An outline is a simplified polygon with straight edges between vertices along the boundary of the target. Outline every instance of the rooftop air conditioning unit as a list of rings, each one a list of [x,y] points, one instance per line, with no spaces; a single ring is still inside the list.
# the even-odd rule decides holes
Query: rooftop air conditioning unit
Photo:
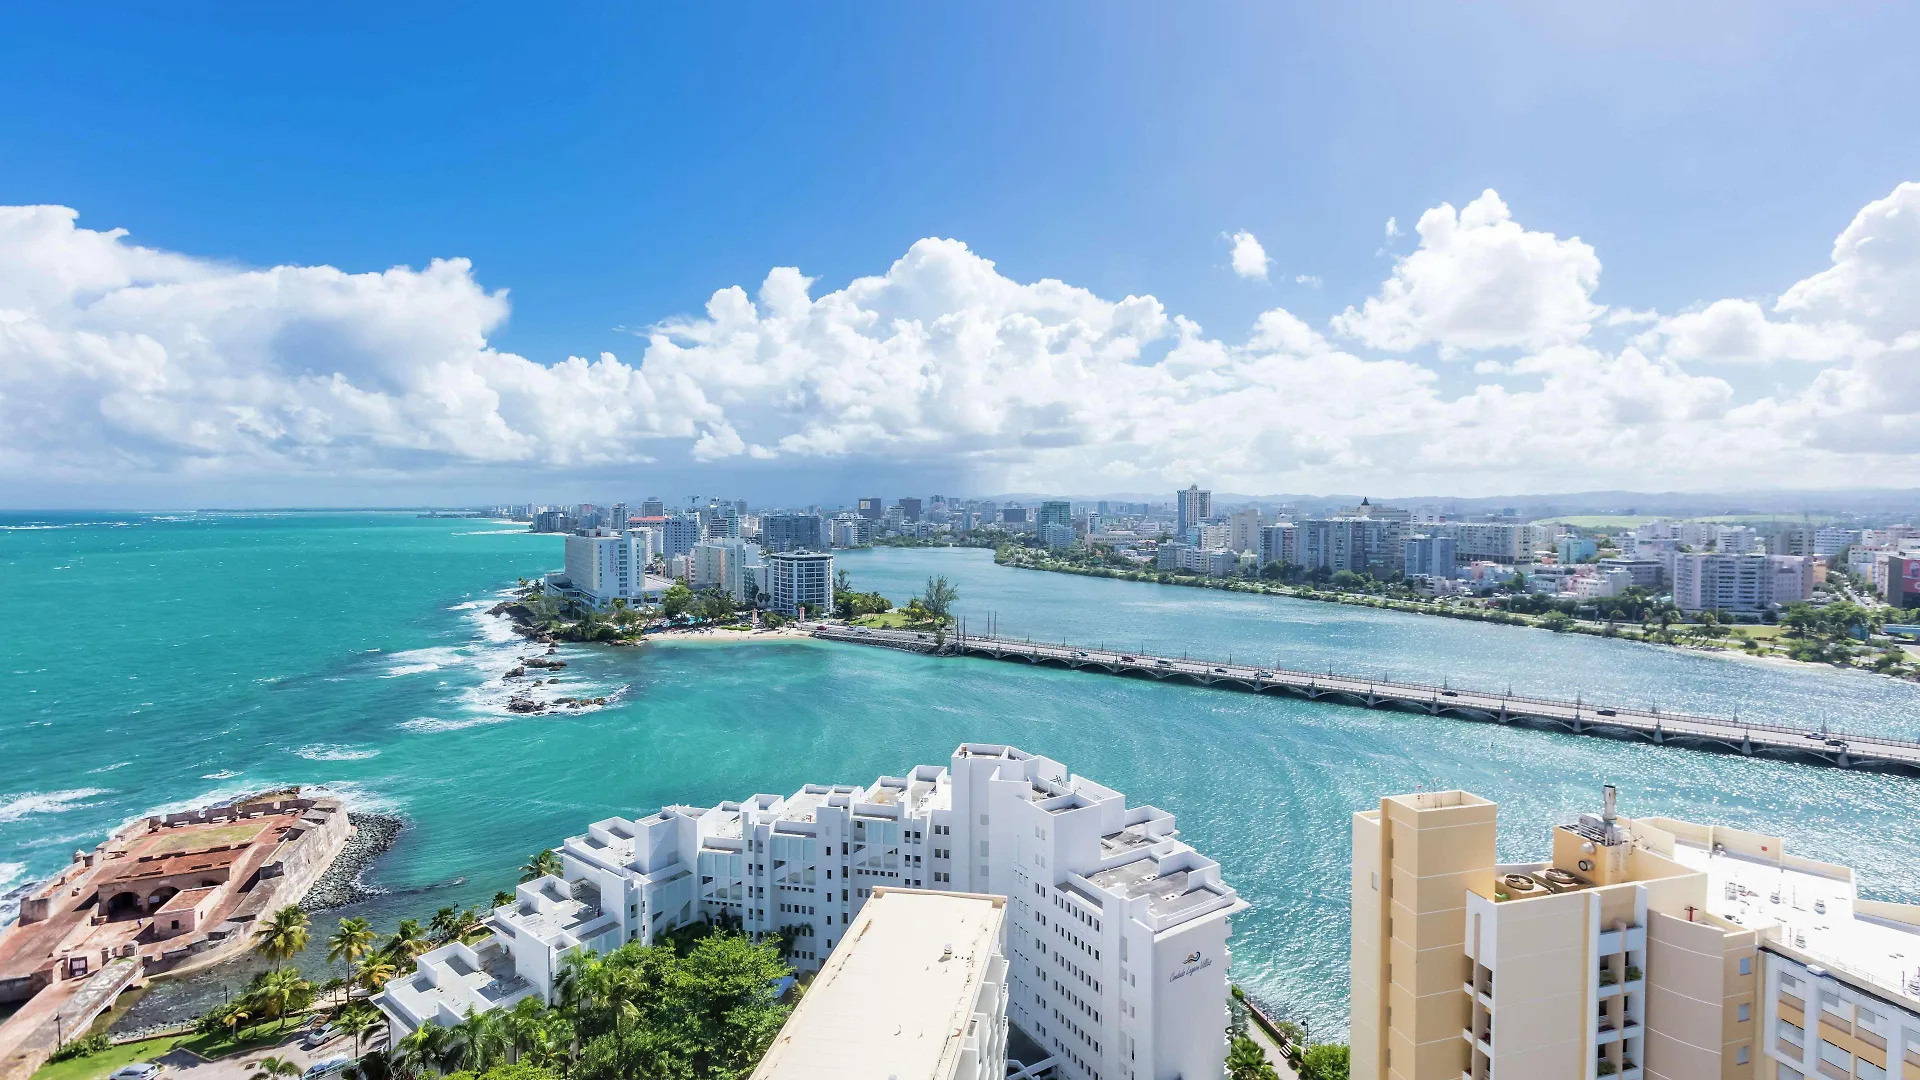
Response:
[[[1510,899],[1515,899],[1546,894],[1547,889],[1531,876],[1523,873],[1511,873],[1502,876],[1499,884],[1502,891],[1506,892]]]
[[[1572,873],[1556,867],[1543,870],[1533,875],[1549,890],[1556,893],[1578,890],[1585,887],[1588,883]]]

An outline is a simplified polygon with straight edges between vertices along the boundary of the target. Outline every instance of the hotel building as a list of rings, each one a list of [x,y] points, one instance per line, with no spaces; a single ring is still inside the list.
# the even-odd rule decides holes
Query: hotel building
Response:
[[[1774,1080],[1920,1077],[1920,907],[1856,900],[1851,870],[1789,854],[1782,838],[1661,818],[1616,817],[1609,784],[1602,813],[1551,829],[1551,858],[1523,864],[1495,863],[1495,804],[1460,790],[1392,796],[1354,818],[1351,1028],[1353,1080],[1507,1080],[1518,1077]]]
[[[671,806],[641,818],[599,820],[558,848],[565,875],[521,886],[516,902],[491,913],[493,936],[479,946],[452,945],[424,955],[416,972],[391,981],[377,998],[397,1040],[420,1026],[552,991],[552,973],[565,951],[580,947],[603,950],[701,921],[727,921],[756,937],[785,934],[796,969],[811,971],[828,961],[877,890],[904,888],[1006,897],[1007,1018],[1051,1054],[1065,1080],[1204,1080],[1224,1073],[1229,919],[1248,905],[1221,879],[1218,864],[1178,839],[1172,816],[1152,806],[1128,807],[1124,796],[1046,759],[1004,745],[962,744],[944,766],[927,765],[866,785],[809,785],[789,796],[760,795],[711,807]]]

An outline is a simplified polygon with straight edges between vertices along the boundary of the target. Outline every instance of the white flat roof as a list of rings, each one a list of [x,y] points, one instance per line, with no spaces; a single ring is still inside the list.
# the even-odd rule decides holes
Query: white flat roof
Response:
[[[1714,854],[1696,844],[1679,839],[1673,848],[1676,862],[1707,873],[1709,880],[1708,911],[1756,931],[1777,923],[1783,930],[1785,943],[1802,952],[1831,960],[1880,981],[1885,987],[1905,990],[1920,973],[1920,929],[1861,914],[1855,911],[1855,887],[1853,882],[1735,854]]]
[[[843,1080],[847,1078],[922,1080],[951,1075],[992,957],[1000,950],[1005,901],[1003,897],[877,888],[806,992],[752,1076],[757,1080]]]

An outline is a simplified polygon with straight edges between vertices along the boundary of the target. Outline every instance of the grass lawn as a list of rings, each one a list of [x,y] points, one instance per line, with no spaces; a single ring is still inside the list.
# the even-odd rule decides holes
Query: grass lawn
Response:
[[[159,1057],[189,1040],[192,1036],[172,1035],[114,1046],[98,1054],[44,1065],[34,1074],[32,1080],[100,1080],[126,1065]]]
[[[248,842],[265,829],[269,823],[258,820],[249,820],[216,827],[182,829],[173,831],[148,846],[141,854],[157,855],[187,850],[196,850]]]
[[[884,629],[907,629],[912,627],[905,612],[901,610],[894,610],[883,613],[861,616],[851,621],[853,625]]]
[[[179,1038],[179,1045],[209,1059],[277,1044],[304,1026],[310,1017],[303,1015],[280,1021],[268,1021],[239,1028],[231,1034],[225,1031]]]

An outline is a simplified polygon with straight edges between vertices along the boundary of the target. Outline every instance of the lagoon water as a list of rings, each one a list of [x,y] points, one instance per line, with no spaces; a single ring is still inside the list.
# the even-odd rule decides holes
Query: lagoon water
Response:
[[[1622,810],[1782,831],[1799,852],[1856,866],[1868,896],[1920,902],[1920,780],[1331,705],[819,642],[669,643],[634,649],[563,647],[569,665],[552,694],[613,697],[605,708],[540,717],[508,714],[500,674],[528,651],[485,611],[514,581],[558,566],[562,540],[487,522],[359,512],[0,515],[0,577],[10,608],[0,632],[0,893],[45,876],[128,817],[280,783],[323,784],[409,822],[399,842],[366,876],[382,895],[324,918],[364,913],[382,925],[509,889],[524,858],[603,816],[794,789],[804,782],[860,782],[945,757],[962,740],[1011,742],[1177,814],[1184,837],[1215,858],[1254,907],[1235,922],[1234,976],[1259,996],[1332,1032],[1345,1026],[1349,816],[1386,793],[1463,786],[1502,803],[1501,855],[1528,859],[1545,847],[1544,826],[1596,807],[1602,781],[1620,784]],[[1869,676],[1335,605],[1010,570],[982,550],[845,552],[855,585],[904,600],[938,572],[959,583],[959,611],[977,632],[994,616],[1002,633],[1415,678],[1911,735],[1920,733],[1920,686]]]

